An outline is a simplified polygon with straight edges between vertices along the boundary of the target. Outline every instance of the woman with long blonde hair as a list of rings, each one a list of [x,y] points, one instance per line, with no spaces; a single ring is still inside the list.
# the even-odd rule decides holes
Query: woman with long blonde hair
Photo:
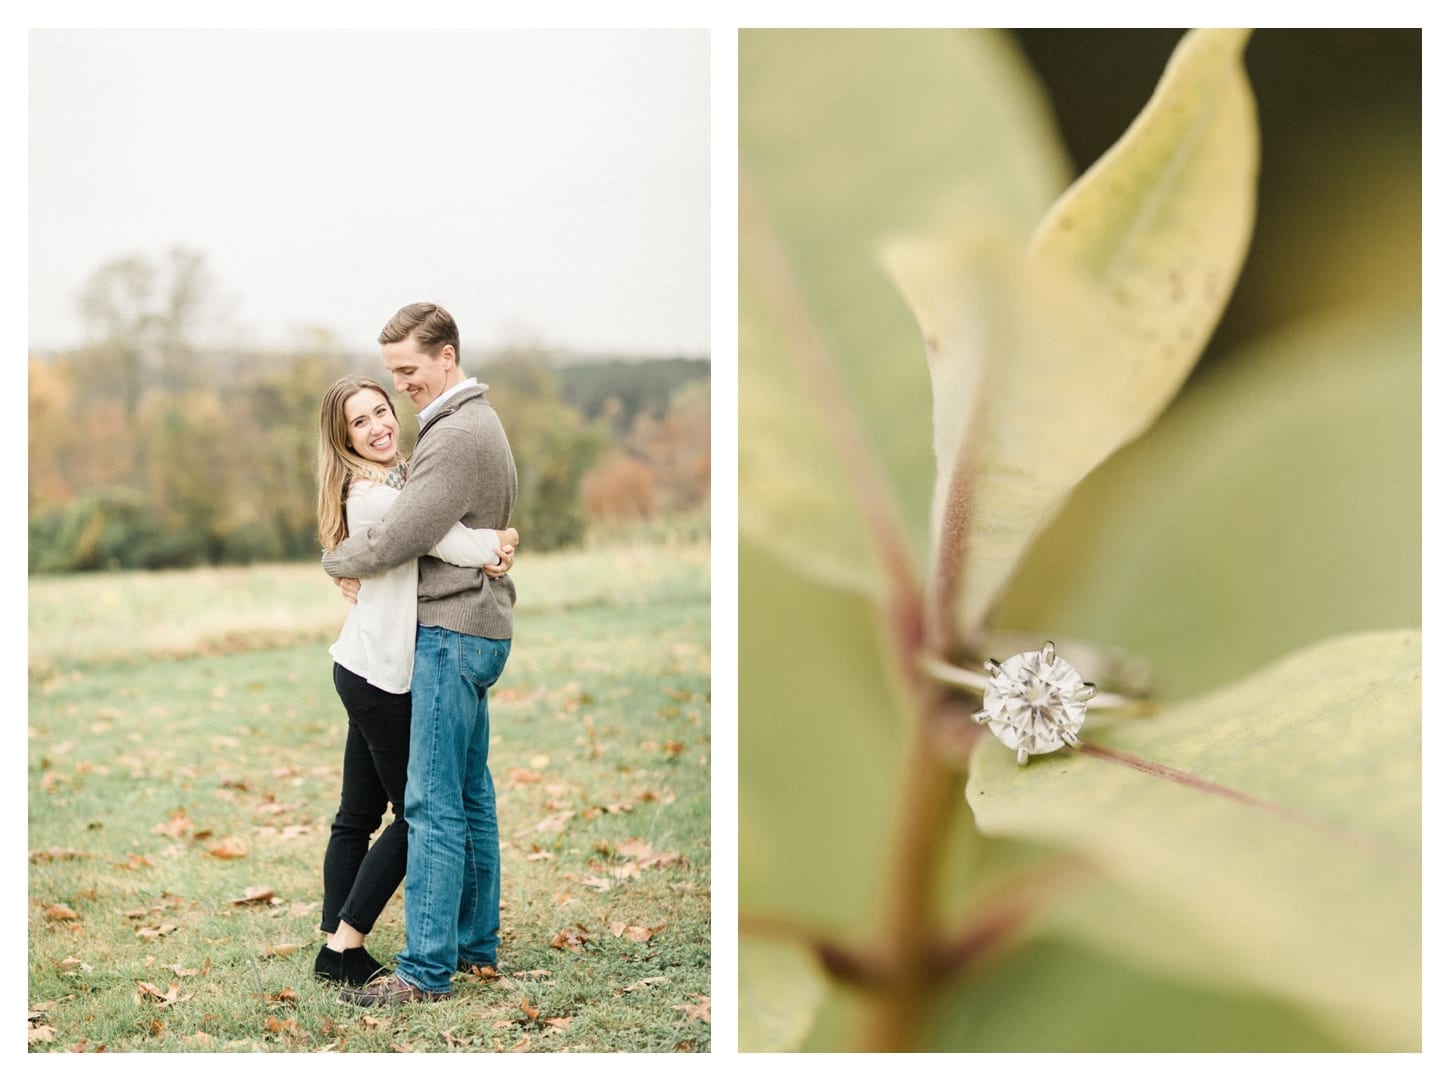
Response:
[[[380,576],[364,580],[332,648],[334,685],[348,715],[341,798],[323,861],[324,895],[320,928],[327,936],[313,967],[316,978],[360,986],[385,970],[363,944],[379,914],[404,878],[408,835],[403,813],[411,715],[410,693],[416,625],[417,562],[411,561]],[[343,377],[328,389],[321,405],[318,462],[318,536],[326,551],[382,518],[404,485],[407,468],[399,447],[399,422],[391,401],[380,384],[365,377]],[[429,555],[459,566],[480,568],[491,577],[502,573],[519,539],[516,530],[469,529],[457,523]],[[369,841],[392,802],[393,820],[370,846]]]

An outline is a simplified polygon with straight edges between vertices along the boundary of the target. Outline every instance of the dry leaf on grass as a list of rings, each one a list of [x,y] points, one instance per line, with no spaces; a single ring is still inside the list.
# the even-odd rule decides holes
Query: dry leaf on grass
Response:
[[[34,863],[55,861],[93,858],[91,854],[81,852],[73,849],[53,847],[44,850],[30,851],[29,856],[29,862]]]
[[[194,824],[183,810],[179,809],[173,812],[169,820],[165,823],[152,827],[152,833],[180,838],[185,836],[194,830]]]
[[[297,1021],[291,1018],[281,1019],[274,1016],[268,1016],[265,1021],[265,1026],[268,1032],[274,1035],[279,1035],[289,1040],[301,1039],[304,1035],[301,1031]]]
[[[539,821],[534,827],[535,832],[561,833],[569,821],[576,814],[571,809],[551,815]]]
[[[246,905],[265,904],[272,901],[275,895],[274,891],[271,887],[253,886],[246,889],[243,897],[234,899],[230,903],[235,906]]]
[[[648,977],[620,989],[616,989],[613,993],[615,997],[645,989],[656,984],[667,984],[671,982],[669,977],[665,976]]]
[[[623,922],[611,922],[610,929],[613,937],[624,937],[631,941],[638,943],[644,943],[649,941],[657,931],[663,927],[649,928],[633,925],[628,925]]]
[[[633,805],[629,803],[611,803],[613,804],[591,806],[583,811],[581,816],[590,821],[604,814],[624,814],[633,812]]]
[[[139,981],[137,990],[134,995],[134,999],[138,1004],[144,1002],[155,1002],[163,1008],[188,1000],[193,996],[189,994],[184,996],[179,994],[180,987],[179,983],[170,983],[164,991],[156,985],[145,981]]]
[[[62,903],[53,903],[45,908],[44,913],[46,918],[53,921],[79,921],[80,917],[72,908]]]
[[[671,1009],[684,1011],[686,1020],[699,1020],[710,1024],[710,997],[698,994],[694,996],[698,1002],[694,1004],[672,1005]]]
[[[551,942],[551,946],[556,949],[566,949],[578,952],[582,950],[584,945],[591,940],[588,929],[577,923],[572,927],[563,929],[556,934]]]

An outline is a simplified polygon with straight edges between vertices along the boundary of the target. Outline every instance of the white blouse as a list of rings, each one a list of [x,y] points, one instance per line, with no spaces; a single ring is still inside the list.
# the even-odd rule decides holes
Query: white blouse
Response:
[[[391,693],[404,693],[410,690],[417,623],[417,561],[413,559],[378,576],[362,579],[356,605],[352,605],[330,653],[334,660],[372,685]],[[492,529],[471,529],[458,522],[429,554],[458,566],[480,567],[497,564],[498,532]],[[345,508],[350,536],[381,520],[400,492],[390,486],[356,478],[351,484]]]

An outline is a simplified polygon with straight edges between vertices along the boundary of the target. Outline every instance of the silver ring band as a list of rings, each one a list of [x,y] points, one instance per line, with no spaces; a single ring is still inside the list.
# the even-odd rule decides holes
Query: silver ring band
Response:
[[[1145,706],[1153,694],[1151,666],[1146,659],[1115,648],[1101,647],[1067,639],[1053,638],[1057,654],[1066,658],[1097,690],[1087,707],[1097,710]],[[991,679],[987,665],[1001,663],[993,658],[1004,658],[1040,649],[1049,638],[1041,634],[1009,631],[995,633],[988,639],[987,658],[966,661],[971,667],[951,663],[938,657],[924,656],[919,660],[922,672],[946,686],[980,693],[985,692]]]

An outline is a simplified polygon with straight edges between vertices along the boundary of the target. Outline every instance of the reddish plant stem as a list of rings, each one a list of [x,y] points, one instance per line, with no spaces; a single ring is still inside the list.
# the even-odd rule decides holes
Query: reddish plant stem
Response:
[[[813,954],[826,972],[833,978],[850,986],[869,992],[880,986],[883,979],[879,961],[865,951],[854,948],[799,921],[778,917],[742,915],[737,923],[741,934],[764,938],[780,938],[798,942]]]
[[[852,475],[865,508],[865,521],[886,577],[886,623],[894,661],[917,703],[902,785],[903,798],[889,879],[892,893],[878,940],[878,961],[808,934],[804,939],[834,976],[875,992],[871,1001],[867,1046],[874,1051],[916,1050],[942,973],[935,896],[952,816],[962,806],[965,772],[943,760],[935,743],[935,725],[948,705],[943,688],[923,681],[916,669],[923,642],[939,652],[955,644],[956,592],[970,530],[971,467],[966,454],[959,457],[948,502],[949,529],[933,570],[930,591],[924,598],[890,487],[842,387],[834,358],[814,323],[795,276],[751,180],[743,171],[739,178],[741,258],[758,275],[774,319],[787,335],[789,354],[816,396],[836,450]]]
[[[936,985],[934,957],[939,936],[934,900],[952,814],[957,810],[965,774],[949,766],[937,755],[925,723],[915,726],[903,783],[903,800],[889,881],[893,888],[880,939],[886,963],[886,982],[872,1003],[867,1027],[866,1050],[892,1052],[916,1049]]]

